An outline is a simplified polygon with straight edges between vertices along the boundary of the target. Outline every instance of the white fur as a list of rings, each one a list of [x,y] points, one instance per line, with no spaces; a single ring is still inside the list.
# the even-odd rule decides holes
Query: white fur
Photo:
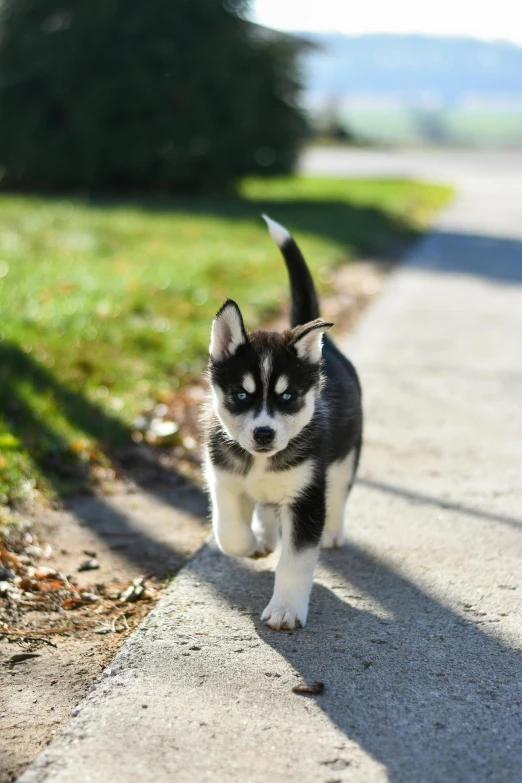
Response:
[[[224,357],[233,355],[237,350],[245,341],[241,318],[239,312],[236,307],[231,304],[224,308],[220,314],[215,317],[212,324],[210,345],[209,350],[210,355],[214,360],[218,360]]]
[[[283,542],[281,555],[276,569],[274,593],[269,603],[260,617],[272,628],[276,630],[283,628],[293,629],[299,625],[305,626],[307,618],[309,600],[313,579],[313,575],[319,551],[318,547],[313,547],[297,552],[293,546],[292,532],[293,526],[290,509],[284,508],[281,513],[282,533]]]
[[[330,465],[327,474],[326,520],[321,543],[322,548],[332,548],[342,546],[344,539],[344,515],[346,502],[353,477],[356,451],[352,450],[344,459]]]
[[[258,504],[273,504],[291,503],[310,482],[313,476],[313,464],[311,460],[307,460],[297,466],[286,471],[269,471],[268,466],[268,458],[264,455],[259,455],[254,458],[252,467],[246,477],[214,466],[208,461],[206,468],[206,473],[209,484],[214,482],[225,487],[239,496],[245,494]]]
[[[272,356],[268,354],[262,359],[261,366],[261,375],[263,387],[263,397],[266,402],[272,369]]]
[[[288,387],[289,383],[289,378],[285,375],[281,375],[278,379],[275,386],[275,390],[276,394],[281,394],[285,392]]]
[[[296,414],[292,416],[281,416],[282,419],[286,420],[286,433],[289,441],[298,435],[298,434],[305,426],[309,424],[314,414],[316,403],[318,390],[312,387],[306,394],[304,400],[305,400],[303,408]]]
[[[244,390],[250,394],[254,394],[256,389],[255,381],[251,373],[246,373],[242,380],[242,386]]]
[[[276,417],[269,414],[265,408],[262,408],[258,415],[255,416],[252,420],[252,434],[258,427],[269,427],[276,432],[276,438],[275,442],[278,443],[280,439],[280,432],[278,439],[277,431],[278,423]],[[279,447],[274,447],[269,455],[275,454]]]
[[[246,477],[241,477],[244,483],[244,491],[258,503],[274,503],[278,504],[291,503],[311,481],[313,474],[313,462],[307,460],[295,467],[285,471],[268,471],[268,458],[260,455],[254,459],[253,466]]]
[[[317,327],[301,337],[295,343],[295,348],[299,357],[303,359],[307,359],[313,362],[319,362],[322,355],[323,335],[328,327]]]
[[[268,459],[263,456],[257,456],[247,476],[243,476],[215,467],[207,457],[205,468],[206,477],[212,501],[214,534],[221,549],[227,554],[237,556],[249,556],[257,552],[266,553],[268,539],[258,539],[252,529],[252,512],[253,504],[290,504],[310,482],[313,476],[313,463],[309,460],[296,467],[284,472],[272,472],[268,470]],[[269,532],[270,548],[274,541],[274,529]],[[259,515],[264,513],[257,511],[259,524],[264,521]]]
[[[257,548],[257,541],[250,525],[250,518],[245,516],[245,510],[242,495],[226,478],[231,474],[215,468],[208,459],[206,467],[207,481],[212,500],[213,518],[213,530],[218,544],[225,553],[234,556],[249,556],[255,553]]]
[[[262,214],[262,218],[266,221],[271,237],[278,247],[281,248],[291,239],[291,235],[287,229],[277,222],[268,217],[266,214]]]
[[[258,551],[263,554],[268,554],[274,551],[277,547],[279,532],[279,517],[275,506],[256,504],[253,516],[252,525],[252,529],[258,542]]]
[[[211,389],[213,401],[213,407],[228,436],[233,440],[239,441],[239,435],[248,429],[247,419],[249,414],[245,414],[238,416],[233,414],[228,411],[225,405],[224,395],[221,389],[217,386],[212,386]]]

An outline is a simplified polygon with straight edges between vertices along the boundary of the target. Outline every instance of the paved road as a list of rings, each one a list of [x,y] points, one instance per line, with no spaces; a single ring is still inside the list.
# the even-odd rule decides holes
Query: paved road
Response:
[[[475,162],[470,174],[453,167],[462,193],[390,282],[346,349],[359,366],[364,385],[367,428],[361,475],[348,508],[346,548],[323,555],[311,600],[309,627],[294,633],[269,632],[257,619],[271,592],[273,561],[231,561],[207,544],[178,576],[140,630],[131,637],[62,734],[20,779],[24,783],[90,783],[227,781],[325,783],[336,781],[412,783],[513,783],[522,779],[521,685],[522,439],[522,211],[520,158],[503,168]],[[324,694],[310,697],[296,695],[290,688],[302,680],[324,680]],[[314,158],[311,154],[304,164],[310,171]]]
[[[510,180],[519,178],[522,167],[522,150],[513,151],[499,150],[484,151],[449,149],[388,150],[372,149],[358,149],[327,147],[311,147],[303,152],[300,168],[305,173],[332,176],[358,176],[397,177],[412,176],[433,181],[452,182],[488,182],[488,187],[497,182],[504,185]]]

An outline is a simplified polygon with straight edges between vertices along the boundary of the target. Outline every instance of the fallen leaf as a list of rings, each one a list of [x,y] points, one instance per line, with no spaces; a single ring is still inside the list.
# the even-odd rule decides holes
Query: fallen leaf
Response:
[[[321,762],[321,764],[327,766],[331,769],[338,771],[344,770],[350,765],[350,761],[339,758],[334,759]]]
[[[96,570],[100,568],[98,561],[93,558],[89,558],[81,563],[77,570],[79,572],[87,571],[92,570]]]
[[[41,657],[36,653],[18,653],[10,657],[7,662],[7,665],[12,666],[16,664],[32,658]]]
[[[300,683],[292,687],[292,692],[300,694],[309,694],[316,695],[321,694],[324,690],[324,683],[319,681],[308,683],[305,682]]]

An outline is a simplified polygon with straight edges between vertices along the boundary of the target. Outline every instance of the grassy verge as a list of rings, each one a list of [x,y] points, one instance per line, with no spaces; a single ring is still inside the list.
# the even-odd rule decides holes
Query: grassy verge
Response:
[[[110,201],[64,200],[0,195],[0,504],[17,504],[37,490],[45,494],[62,493],[86,484],[130,442],[130,425],[135,415],[196,376],[204,365],[211,319],[225,297],[235,298],[244,311],[247,327],[256,328],[262,319],[277,311],[288,294],[285,268],[258,215],[264,210],[294,231],[319,282],[323,271],[359,256],[383,254],[421,233],[433,214],[451,195],[447,188],[406,181],[334,180],[315,178],[287,178],[269,181],[247,180],[236,199]]]

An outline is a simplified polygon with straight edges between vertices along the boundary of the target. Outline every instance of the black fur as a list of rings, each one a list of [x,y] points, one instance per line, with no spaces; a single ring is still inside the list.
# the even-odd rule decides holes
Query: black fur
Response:
[[[293,521],[293,543],[297,551],[307,546],[318,545],[323,531],[326,509],[326,479],[323,471],[318,471],[315,479],[291,506]]]
[[[290,280],[290,285],[292,298],[291,303],[291,326],[294,327],[319,318],[320,314],[319,303],[312,277],[301,252],[295,241],[290,237],[280,249],[286,264]]]

